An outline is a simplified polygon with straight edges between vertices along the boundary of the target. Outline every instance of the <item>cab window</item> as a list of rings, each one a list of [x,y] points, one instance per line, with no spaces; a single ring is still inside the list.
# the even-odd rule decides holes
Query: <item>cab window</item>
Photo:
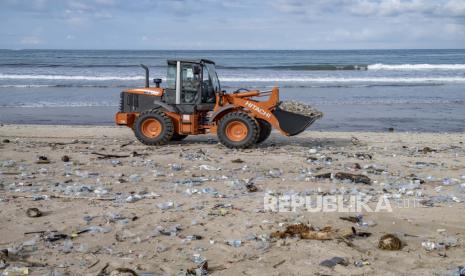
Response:
[[[182,90],[181,97],[181,101],[184,103],[195,103],[197,97],[199,85],[200,83],[200,77],[199,75],[195,75],[194,72],[193,68],[191,64],[183,64],[181,67],[181,79],[182,77],[181,86]]]
[[[215,69],[215,65],[208,63],[206,65],[207,69],[208,67],[208,72],[210,77],[214,92],[218,92],[221,91],[220,83]]]
[[[176,87],[176,66],[175,64],[173,65],[168,65],[167,76],[166,84],[166,88],[171,89],[175,89]]]
[[[205,65],[203,68],[202,77],[202,102],[205,103],[214,103],[216,99],[215,98],[215,92],[211,81],[209,72],[207,67]]]

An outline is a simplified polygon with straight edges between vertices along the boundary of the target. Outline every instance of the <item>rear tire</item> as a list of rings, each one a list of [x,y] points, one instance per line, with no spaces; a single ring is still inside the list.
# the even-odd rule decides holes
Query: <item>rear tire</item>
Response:
[[[257,119],[259,126],[260,131],[259,132],[259,136],[256,143],[258,144],[263,142],[270,136],[272,129],[272,127],[270,123],[262,119]]]
[[[159,109],[155,110],[146,111],[142,112],[136,120],[134,130],[136,138],[142,143],[148,145],[160,145],[168,143],[172,139],[174,132],[174,127],[172,121],[162,110]]]
[[[229,148],[246,148],[256,143],[259,135],[259,127],[257,121],[244,112],[231,112],[223,117],[219,122],[218,127],[217,134],[220,141],[223,145]]]
[[[185,135],[174,133],[171,139],[171,141],[180,141],[186,138],[189,135]]]

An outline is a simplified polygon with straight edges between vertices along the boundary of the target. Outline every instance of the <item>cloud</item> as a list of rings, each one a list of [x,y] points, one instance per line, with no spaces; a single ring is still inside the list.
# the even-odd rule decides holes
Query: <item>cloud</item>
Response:
[[[442,5],[442,9],[443,13],[456,16],[465,16],[465,0],[449,0],[443,7]]]
[[[349,9],[353,14],[368,15],[393,16],[397,16],[402,14],[411,13],[427,13],[431,12],[434,8],[433,2],[429,1],[421,0],[406,1],[396,0],[392,0],[372,1],[364,0],[362,1],[356,1],[354,5],[349,5]]]
[[[461,24],[460,24],[449,23],[444,26],[445,32],[453,37],[461,36],[461,37],[465,36],[465,26]]]
[[[348,10],[353,14],[358,15],[389,16],[398,16],[412,14],[427,16],[445,17],[464,16],[465,14],[465,0],[439,0],[435,1],[431,0],[408,0],[404,1],[400,0],[380,0],[376,1],[372,0],[360,0],[358,1],[352,1],[347,3]]]
[[[294,0],[275,0],[270,3],[273,7],[281,12],[297,14],[319,14],[329,11],[344,13],[351,15],[374,16],[398,16],[408,14],[418,14],[440,16],[465,16],[465,0],[330,0],[324,1],[318,0],[314,1]]]
[[[41,44],[41,39],[37,36],[25,36],[20,39],[20,43],[24,45],[36,45]]]
[[[465,46],[465,0],[287,0],[263,0],[259,1],[239,0],[140,0],[136,1],[118,0],[0,0],[0,15],[3,21],[0,28],[0,47],[20,48],[24,45],[38,45],[42,48],[105,48],[202,49],[315,49],[338,48],[456,48]],[[46,32],[31,31],[31,26],[43,26]]]

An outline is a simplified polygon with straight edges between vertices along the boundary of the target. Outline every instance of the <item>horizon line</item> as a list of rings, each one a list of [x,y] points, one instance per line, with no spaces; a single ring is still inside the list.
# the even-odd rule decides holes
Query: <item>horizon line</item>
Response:
[[[465,50],[465,48],[365,48],[331,49],[110,49],[98,48],[94,49],[90,48],[83,49],[61,48],[28,48],[18,49],[0,48],[1,51],[26,51],[30,50],[47,51],[59,50],[80,51],[360,51],[399,50]]]

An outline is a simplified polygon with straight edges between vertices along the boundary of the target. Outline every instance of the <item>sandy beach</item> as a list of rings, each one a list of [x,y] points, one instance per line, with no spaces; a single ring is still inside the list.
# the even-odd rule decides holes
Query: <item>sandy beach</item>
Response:
[[[1,125],[0,130],[0,229],[1,269],[26,271],[31,275],[92,275],[107,272],[117,276],[116,268],[127,268],[141,275],[176,275],[200,272],[201,262],[208,261],[208,273],[212,275],[454,275],[465,262],[464,242],[465,236],[465,134],[415,133],[309,132],[290,138],[273,133],[270,139],[258,147],[244,150],[230,150],[219,144],[214,136],[189,137],[184,141],[158,147],[148,147],[136,141],[131,130],[123,127],[74,126]],[[264,198],[291,195],[369,195],[374,198],[368,203],[373,209],[381,195],[389,200],[392,211],[370,212],[311,212],[302,209],[288,212],[274,212],[265,208]],[[272,237],[275,232],[297,223],[308,225],[317,232],[330,225],[333,235],[325,240],[306,239],[290,236],[286,238]],[[400,250],[383,250],[378,247],[379,239],[386,234],[393,234],[403,242]],[[367,176],[370,183],[357,183],[337,178],[340,172]],[[334,265],[322,262],[338,256],[342,261]],[[37,208],[42,215],[34,218],[34,210],[27,212],[28,208]],[[354,235],[341,234],[352,227],[356,230]],[[339,218],[360,215],[352,222]]]

